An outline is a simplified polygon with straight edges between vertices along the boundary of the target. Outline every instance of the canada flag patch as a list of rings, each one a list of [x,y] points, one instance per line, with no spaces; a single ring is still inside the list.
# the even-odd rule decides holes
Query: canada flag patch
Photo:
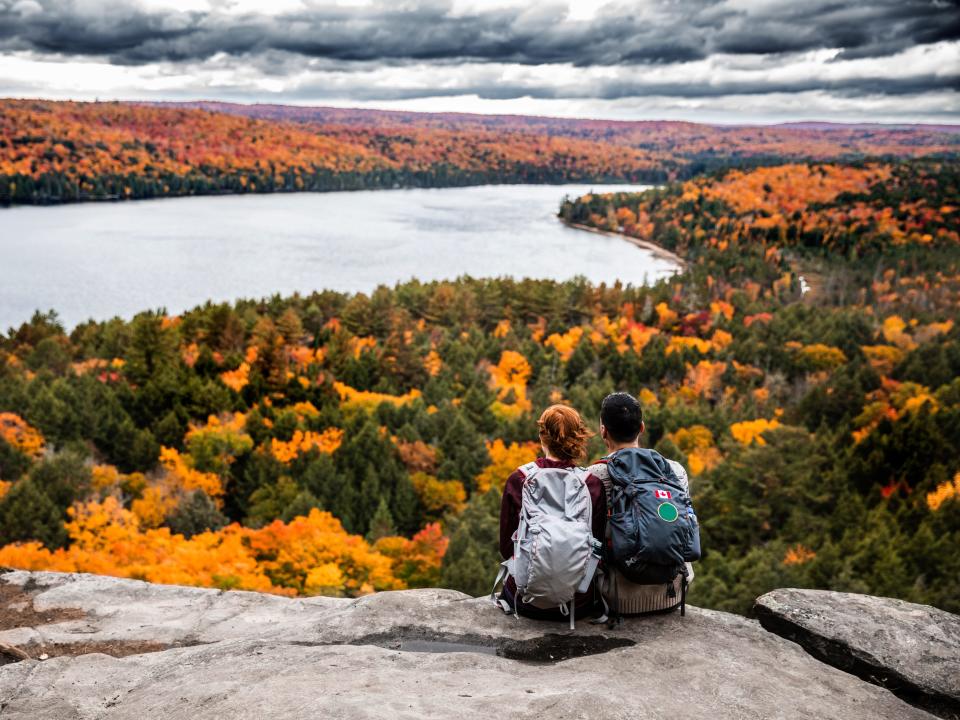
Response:
[[[672,499],[672,494],[670,491],[658,489],[654,491],[655,495],[655,498],[660,499]]]

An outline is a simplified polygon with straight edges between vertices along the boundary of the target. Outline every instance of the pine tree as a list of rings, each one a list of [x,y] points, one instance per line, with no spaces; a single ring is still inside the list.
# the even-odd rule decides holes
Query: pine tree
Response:
[[[499,515],[501,496],[495,488],[486,493],[472,498],[461,515],[447,519],[450,541],[442,563],[441,585],[475,596],[479,596],[488,593],[499,562]]]
[[[91,472],[83,457],[73,452],[64,452],[34,466],[29,475],[30,480],[38,490],[47,496],[54,505],[61,509],[62,518],[66,519],[66,510],[76,501],[83,499],[89,490],[91,481]]]
[[[447,427],[439,443],[442,459],[438,468],[438,477],[445,479],[453,479],[461,481],[468,490],[472,490],[475,478],[491,460],[482,437],[473,425],[461,413],[454,411],[452,421]]]
[[[274,484],[266,485],[256,490],[250,497],[250,507],[244,524],[254,527],[261,527],[281,517],[285,511],[297,498],[300,493],[299,488],[293,480],[287,476],[283,476]]]
[[[15,483],[0,501],[0,546],[10,543],[37,540],[52,549],[64,546],[69,538],[63,525],[64,513],[37,485],[30,477]]]
[[[171,515],[167,517],[165,523],[173,533],[184,535],[187,539],[198,533],[210,530],[217,531],[227,524],[228,520],[204,491],[198,490],[183,498]]]
[[[492,433],[496,427],[496,419],[490,408],[497,395],[482,383],[474,383],[465,394],[461,406],[470,421],[481,433]]]
[[[176,356],[177,340],[176,331],[163,326],[163,314],[148,312],[137,315],[131,323],[132,335],[127,353],[127,362],[123,370],[134,384],[142,385],[162,368],[170,366]]]
[[[292,308],[287,308],[277,321],[276,327],[286,344],[295,345],[299,344],[302,338],[303,332],[303,326],[299,314]]]
[[[0,437],[0,480],[10,481],[19,479],[29,468],[31,464],[30,458],[20,452]]]
[[[418,496],[408,473],[404,472],[398,479],[393,492],[390,505],[392,514],[399,529],[406,534],[411,534],[417,531],[421,524],[420,520],[423,516],[423,510]]]
[[[323,508],[321,502],[311,493],[307,490],[302,490],[289,504],[280,515],[280,519],[285,522],[289,522],[295,518],[309,515],[310,511],[315,508]]]
[[[397,534],[393,519],[385,499],[381,497],[375,513],[370,521],[366,539],[372,543],[383,537],[392,536]]]
[[[359,486],[359,502],[358,513],[361,524],[367,524],[371,523],[377,512],[380,505],[386,502],[382,494],[383,489],[375,467],[369,463],[364,463],[362,480]]]

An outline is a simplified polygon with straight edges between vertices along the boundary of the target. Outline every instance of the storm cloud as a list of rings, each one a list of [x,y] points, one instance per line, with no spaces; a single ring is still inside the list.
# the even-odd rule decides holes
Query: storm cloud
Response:
[[[385,100],[472,95],[480,98],[607,99],[658,97],[690,98],[819,92],[848,97],[863,95],[894,97],[934,93],[954,99],[960,87],[960,9],[954,0],[810,0],[659,0],[608,3],[582,17],[569,14],[567,3],[488,4],[477,9],[448,0],[417,2],[381,0],[351,5],[305,0],[285,2],[281,11],[258,10],[247,0],[213,0],[176,3],[148,0],[0,0],[0,56],[35,63],[97,63],[117,68],[149,68],[149,75],[214,77],[214,85],[240,91],[246,85],[252,94],[289,92],[297,97]],[[389,69],[412,69],[410,81]]]
[[[509,7],[469,13],[454,12],[451,2],[434,1],[414,4],[387,1],[354,8],[306,2],[301,10],[276,14],[226,12],[215,2],[208,11],[155,9],[130,0],[95,3],[77,0],[0,0],[0,49],[108,57],[112,62],[133,64],[206,59],[220,53],[238,56],[280,50],[305,56],[349,61],[462,60],[536,64],[613,65],[629,63],[672,63],[701,59],[715,53],[768,55],[826,48],[840,49],[840,58],[887,56],[914,45],[960,38],[960,12],[954,2],[922,0],[771,2],[747,3],[692,0],[677,2],[615,3],[601,8],[591,20],[568,20],[563,4]]]

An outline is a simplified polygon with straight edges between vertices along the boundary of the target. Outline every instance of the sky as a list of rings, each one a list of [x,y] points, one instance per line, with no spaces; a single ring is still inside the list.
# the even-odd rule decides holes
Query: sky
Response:
[[[507,113],[634,120],[675,119],[719,123],[809,121],[960,123],[960,0],[639,0],[632,2],[477,0],[339,0],[0,0],[0,96],[90,100],[212,100],[450,112]]]

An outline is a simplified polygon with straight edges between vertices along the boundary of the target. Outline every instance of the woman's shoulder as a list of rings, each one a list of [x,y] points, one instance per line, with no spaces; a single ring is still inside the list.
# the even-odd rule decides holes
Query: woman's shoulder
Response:
[[[537,459],[523,464],[519,466],[513,471],[512,475],[516,475],[522,478],[530,475],[542,466],[541,458],[537,458]]]
[[[508,477],[506,481],[506,488],[516,487],[517,488],[523,484],[523,482],[539,465],[535,460],[534,462],[526,463],[514,469]]]

